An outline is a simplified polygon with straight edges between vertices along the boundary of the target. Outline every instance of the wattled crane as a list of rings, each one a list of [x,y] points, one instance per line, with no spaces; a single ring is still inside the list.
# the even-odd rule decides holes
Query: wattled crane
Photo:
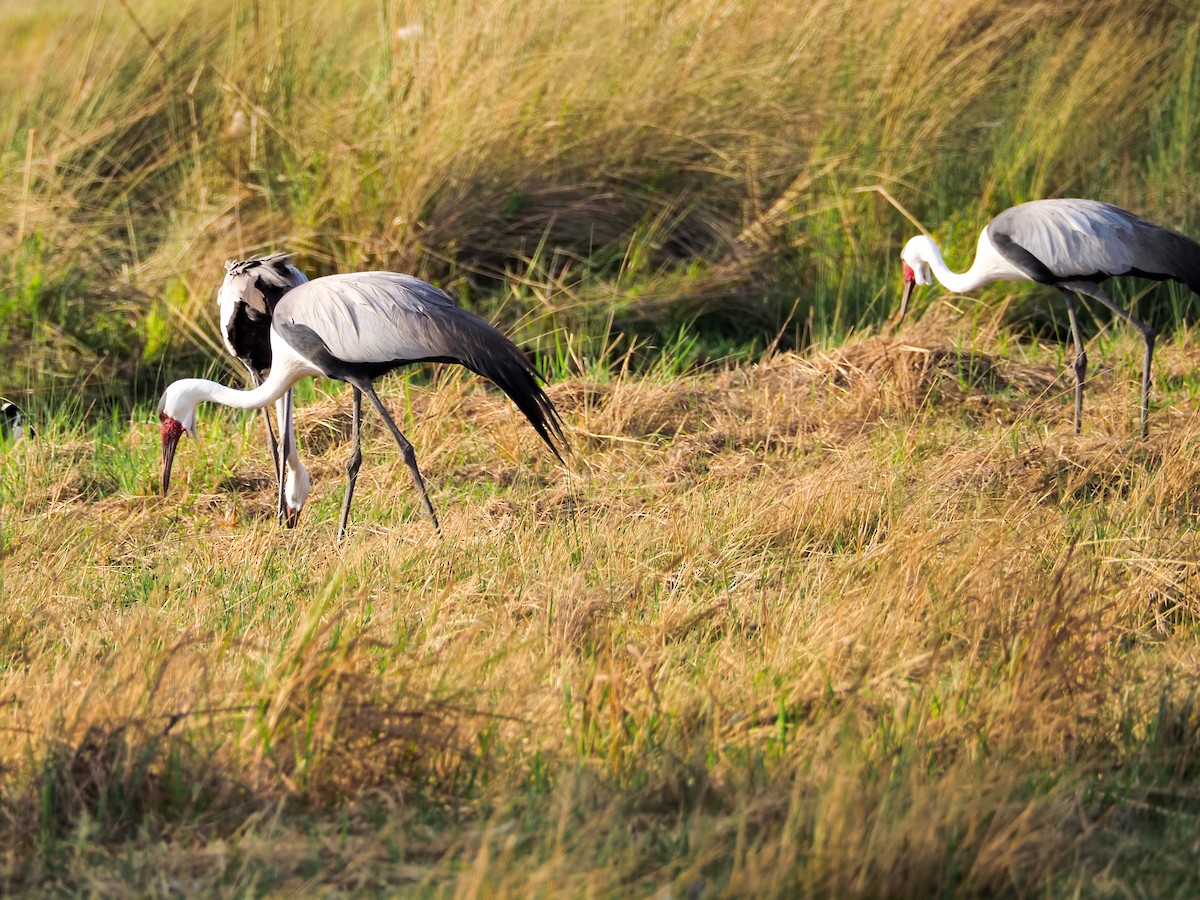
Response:
[[[1084,199],[1049,199],[1022,203],[999,214],[982,229],[974,262],[968,271],[956,274],[947,267],[936,244],[924,234],[911,238],[902,251],[904,291],[897,325],[903,320],[914,286],[932,284],[934,278],[953,293],[965,293],[995,281],[1031,281],[1054,286],[1064,295],[1076,350],[1075,432],[1079,434],[1087,359],[1076,311],[1076,294],[1094,298],[1141,332],[1146,346],[1142,377],[1141,434],[1147,433],[1149,380],[1156,330],[1116,304],[1099,288],[1099,283],[1113,276],[1133,275],[1156,280],[1175,280],[1200,295],[1200,244],[1176,232],[1151,223],[1130,212],[1110,204]]]
[[[195,435],[196,408],[207,400],[238,408],[260,408],[280,398],[303,376],[322,375],[347,382],[353,387],[352,420],[353,451],[346,464],[347,482],[339,523],[339,537],[344,534],[361,459],[361,399],[365,393],[395,438],[426,510],[436,529],[438,522],[417,464],[414,449],[396,425],[372,386],[375,378],[402,366],[419,362],[458,363],[495,383],[513,400],[560,462],[567,447],[560,419],[528,358],[502,333],[477,316],[457,306],[443,291],[413,276],[389,272],[366,272],[320,277],[289,290],[275,306],[270,324],[271,366],[270,376],[254,390],[238,391],[204,379],[184,379],[167,386],[159,405],[163,459],[162,486],[166,493],[177,443],[184,432]],[[281,425],[281,454],[287,458],[294,443],[287,414]]]

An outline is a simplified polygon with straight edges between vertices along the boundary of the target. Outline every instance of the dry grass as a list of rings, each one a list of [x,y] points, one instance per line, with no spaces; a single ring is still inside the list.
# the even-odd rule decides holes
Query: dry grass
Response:
[[[405,471],[381,432],[372,428],[349,541],[334,543],[346,398],[332,395],[301,410],[301,434],[318,486],[300,531],[277,528],[255,418],[202,417],[203,441],[180,450],[177,494],[155,497],[155,427],[137,421],[100,449],[84,432],[54,433],[4,450],[2,675],[4,881],[11,888],[300,891],[423,888],[462,895],[660,892],[908,896],[1191,891],[1199,737],[1195,707],[1200,419],[1186,385],[1172,382],[1197,350],[1191,333],[1161,347],[1150,439],[1136,439],[1137,340],[1114,340],[1088,393],[1084,436],[1070,434],[1070,384],[1055,353],[952,334],[931,317],[906,333],[686,378],[577,379],[551,386],[577,447],[568,472],[555,466],[504,400],[458,377],[410,389],[411,431],[443,520],[441,540],[419,515]]]
[[[1082,438],[1071,435],[1069,378],[1060,346],[1016,342],[995,315],[951,313],[939,302],[900,335],[841,337],[891,310],[896,248],[913,229],[880,191],[899,197],[963,263],[986,217],[1012,202],[1047,195],[1098,195],[1187,230],[1194,225],[1198,10],[1186,3],[917,0],[647,4],[538,2],[10,3],[0,84],[0,336],[8,353],[0,393],[40,398],[38,441],[0,447],[0,731],[0,886],[5,892],[570,894],[886,896],[1194,894],[1198,756],[1196,516],[1200,508],[1197,336],[1184,328],[1159,346],[1150,439],[1136,438],[1137,341],[1096,337]],[[142,403],[168,376],[220,365],[212,290],[223,259],[286,245],[311,273],[379,266],[421,272],[540,346],[577,451],[566,470],[555,465],[506,401],[459,376],[387,384],[433,486],[444,534],[431,533],[387,436],[371,425],[349,541],[335,543],[348,399],[321,387],[302,406],[300,434],[317,486],[300,531],[279,529],[257,419],[209,411],[176,462],[176,493],[156,496],[157,428]],[[682,376],[694,323],[707,327],[701,358],[740,342],[817,343],[810,351]],[[635,335],[677,348],[639,374]]]

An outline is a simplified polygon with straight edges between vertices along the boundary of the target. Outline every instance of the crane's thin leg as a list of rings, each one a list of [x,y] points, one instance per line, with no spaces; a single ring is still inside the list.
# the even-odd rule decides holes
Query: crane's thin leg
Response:
[[[1076,299],[1073,292],[1063,289],[1062,292],[1066,299],[1069,319],[1077,355],[1073,364],[1076,381],[1074,430],[1077,435],[1081,432],[1082,403],[1087,367],[1087,356],[1078,320]]]
[[[427,492],[425,484],[417,465],[414,448],[398,428],[377,395],[369,381],[363,380],[360,387],[367,395],[374,405],[381,416],[387,424],[399,446],[403,457],[409,469],[413,479],[421,495],[424,507],[436,529],[440,534],[440,526]]]
[[[279,423],[281,443],[279,447],[278,474],[277,516],[281,521],[284,517],[286,507],[285,500],[285,487],[287,460],[292,450],[291,444],[294,439],[292,423],[292,393],[289,389],[280,400],[282,408],[279,412],[280,419]]]
[[[267,407],[262,407],[262,413],[263,419],[266,430],[268,443],[272,458],[273,463],[278,469],[279,455],[279,451],[278,444]],[[255,370],[247,366],[254,387],[260,387],[263,382],[259,373]]]
[[[338,534],[339,541],[344,536],[358,472],[362,461],[360,433],[362,391],[358,388],[352,386],[353,393],[352,410],[352,440],[353,448],[351,456],[346,460],[347,482],[339,521]]]
[[[1099,287],[1088,282],[1070,282],[1063,285],[1096,299],[1125,321],[1140,331],[1144,339],[1146,349],[1143,368],[1141,412],[1141,424],[1142,436],[1146,437],[1148,433],[1148,398],[1151,363],[1157,335],[1156,330],[1121,307],[1109,298]]]

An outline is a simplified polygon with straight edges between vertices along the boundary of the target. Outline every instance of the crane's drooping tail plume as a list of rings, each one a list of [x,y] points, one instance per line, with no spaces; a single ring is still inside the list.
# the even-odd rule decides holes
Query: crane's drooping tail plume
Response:
[[[1174,280],[1183,283],[1194,293],[1200,294],[1200,244],[1179,233],[1163,228],[1162,248],[1164,257],[1159,273],[1148,276],[1161,280]]]
[[[465,311],[463,315],[447,321],[445,327],[458,351],[454,354],[458,362],[477,374],[495,383],[519,408],[542,439],[560,461],[564,461],[560,449],[569,450],[558,413],[542,386],[542,379],[528,357],[505,336],[485,321]]]

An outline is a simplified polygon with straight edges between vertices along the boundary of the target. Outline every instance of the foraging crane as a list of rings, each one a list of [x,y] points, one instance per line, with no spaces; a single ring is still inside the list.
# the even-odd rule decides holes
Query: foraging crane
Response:
[[[230,261],[225,264],[226,275],[218,292],[222,337],[229,352],[246,366],[255,388],[262,384],[271,365],[270,322],[278,302],[289,290],[309,280],[300,270],[289,264],[291,254],[276,253],[243,261]],[[288,445],[292,448],[292,459],[282,459],[265,405],[263,415],[270,451],[277,471],[280,501],[278,511],[289,528],[294,527],[311,485],[309,475],[296,454],[294,436]],[[290,419],[293,396],[290,390],[276,404],[281,430],[285,419]]]
[[[197,406],[206,400],[238,408],[260,408],[282,397],[301,377],[319,374],[349,383],[353,389],[352,418],[353,450],[346,464],[347,482],[339,523],[338,538],[344,535],[361,459],[361,397],[365,393],[395,438],[429,518],[440,528],[410,443],[401,432],[373,388],[373,380],[399,367],[416,362],[456,362],[497,384],[516,404],[558,459],[564,461],[558,446],[568,450],[558,413],[538,382],[538,374],[524,354],[506,336],[480,318],[456,305],[443,291],[413,276],[387,272],[369,272],[320,277],[291,289],[276,304],[269,329],[272,358],[270,376],[257,388],[242,392],[205,379],[184,379],[167,386],[159,405],[163,459],[162,486],[167,492],[176,446],[185,432],[195,436]],[[282,458],[294,458],[289,410],[280,424]]]
[[[1146,346],[1142,377],[1141,423],[1143,437],[1147,432],[1149,378],[1156,331],[1114,302],[1099,288],[1099,283],[1112,276],[1132,275],[1157,280],[1175,280],[1200,295],[1200,244],[1113,205],[1085,199],[1051,199],[1022,203],[999,214],[981,231],[975,261],[967,272],[951,272],[934,242],[923,234],[912,238],[901,251],[905,284],[897,327],[904,317],[914,286],[932,284],[934,276],[948,290],[961,294],[998,280],[1031,281],[1055,286],[1064,295],[1076,350],[1075,432],[1079,434],[1087,359],[1077,316],[1075,294],[1094,298],[1141,332]]]

